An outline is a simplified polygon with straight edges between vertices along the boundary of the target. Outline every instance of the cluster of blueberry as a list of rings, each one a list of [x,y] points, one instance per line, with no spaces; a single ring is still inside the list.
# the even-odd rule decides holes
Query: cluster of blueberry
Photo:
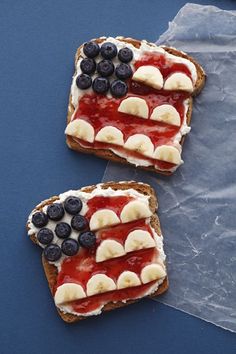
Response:
[[[89,231],[88,222],[86,218],[78,213],[82,210],[82,201],[78,198],[74,196],[70,196],[65,200],[64,205],[60,203],[54,203],[48,206],[46,212],[40,211],[33,214],[32,218],[32,222],[36,227],[41,229],[37,232],[37,238],[40,243],[46,246],[44,249],[44,255],[47,260],[52,261],[56,261],[61,257],[62,253],[68,256],[74,256],[78,251],[80,246],[87,248],[90,248],[94,246],[96,242],[96,237],[93,232]],[[50,228],[44,227],[48,224],[49,220],[56,221],[60,221],[64,216],[66,212],[72,216],[70,225],[65,222],[58,222],[53,233]],[[55,243],[52,243],[55,231],[57,237],[63,240],[61,247]],[[72,229],[80,232],[78,237],[78,241],[69,237],[72,231]]]
[[[116,45],[110,42],[106,42],[101,45],[101,48],[96,42],[92,41],[85,44],[83,48],[84,54],[88,57],[81,61],[80,66],[82,73],[77,77],[76,81],[77,87],[83,90],[88,89],[91,85],[94,91],[99,94],[105,94],[110,89],[111,94],[115,97],[122,97],[127,93],[128,89],[127,85],[125,81],[132,76],[132,70],[129,64],[133,57],[133,51],[126,47],[118,51]],[[112,61],[117,56],[121,63],[115,67]],[[112,75],[114,72],[117,79],[110,83],[108,77]],[[104,59],[97,63],[94,59],[100,54]],[[92,81],[91,75],[93,75],[96,70],[99,75]]]

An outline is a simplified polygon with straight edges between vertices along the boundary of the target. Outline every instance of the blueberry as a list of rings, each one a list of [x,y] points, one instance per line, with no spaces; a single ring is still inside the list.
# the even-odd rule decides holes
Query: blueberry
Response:
[[[77,253],[79,249],[79,245],[77,241],[73,239],[67,239],[62,242],[61,248],[63,253],[68,256],[73,256]]]
[[[76,82],[76,84],[78,88],[83,90],[87,89],[91,86],[92,82],[92,80],[90,76],[86,74],[81,74],[77,77]]]
[[[69,224],[64,222],[61,222],[57,224],[55,228],[55,231],[56,235],[60,238],[64,238],[62,239],[69,237],[71,233],[71,228]]]
[[[51,244],[47,246],[46,246],[44,250],[44,254],[45,258],[49,261],[57,261],[61,256],[61,248],[56,244]]]
[[[97,93],[103,94],[107,92],[109,88],[110,84],[109,85],[109,80],[106,78],[102,77],[98,77],[94,79],[93,84],[92,86],[94,91]]]
[[[98,55],[100,51],[100,47],[99,46],[96,42],[92,41],[85,43],[83,49],[84,54],[89,58],[94,58]]]
[[[87,228],[88,224],[88,222],[86,218],[84,216],[80,215],[76,215],[72,217],[71,224],[72,228],[78,231],[81,231]]]
[[[67,212],[72,215],[74,215],[80,212],[82,208],[82,202],[78,197],[72,196],[68,196],[70,197],[67,197],[64,203],[64,207]]]
[[[37,212],[33,214],[32,218],[32,222],[34,225],[35,226],[39,228],[42,227],[46,226],[46,225],[48,222],[48,217],[45,213],[41,212]]]
[[[108,42],[106,42],[102,44],[101,49],[101,56],[106,59],[110,59],[114,58],[117,54],[117,48],[114,43]]]
[[[120,49],[118,53],[118,56],[119,60],[125,63],[126,63],[130,62],[133,58],[133,54],[132,50],[126,47],[121,49]]]
[[[114,80],[111,85],[110,90],[113,96],[116,97],[120,97],[124,96],[128,92],[128,88],[126,83],[124,81],[118,80]]]
[[[96,243],[96,237],[94,233],[90,231],[86,231],[88,232],[84,232],[79,235],[79,239],[78,240],[80,245],[85,248],[92,248]]]
[[[118,78],[124,80],[130,78],[132,75],[132,70],[129,64],[123,63],[122,63],[118,65],[117,66],[115,70],[115,73]]]
[[[42,228],[42,230],[41,228],[37,234],[37,238],[40,243],[45,245],[49,244],[53,240],[54,236],[53,232],[50,229],[46,228]]]
[[[107,77],[113,74],[114,70],[114,65],[111,60],[107,60],[105,59],[101,61],[100,61],[97,66],[97,70],[100,75],[104,77]]]
[[[94,59],[88,58],[86,58],[82,60],[80,64],[80,67],[83,73],[88,74],[93,74],[95,72],[96,68],[96,63]]]
[[[53,203],[47,207],[47,214],[49,218],[50,219],[55,221],[59,221],[64,215],[64,209],[62,205],[63,204],[57,203]]]

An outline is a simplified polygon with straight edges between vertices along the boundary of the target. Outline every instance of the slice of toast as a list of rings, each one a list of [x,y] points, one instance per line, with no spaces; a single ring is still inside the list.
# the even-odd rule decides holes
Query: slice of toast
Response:
[[[79,190],[76,195],[80,195],[79,193],[94,193],[98,196],[102,193],[106,193],[107,197],[112,193],[130,195],[138,195],[147,200],[147,204],[150,210],[151,214],[150,218],[145,219],[147,224],[150,223],[150,227],[154,230],[159,241],[162,239],[159,219],[156,213],[158,206],[154,190],[149,185],[132,181],[128,182],[109,182],[102,184],[86,187]],[[70,191],[59,196],[52,197],[40,203],[32,212],[29,217],[27,224],[27,229],[31,240],[38,245],[43,246],[38,242],[37,233],[38,229],[32,224],[32,215],[39,211],[44,211],[46,214],[46,208],[53,203],[60,202],[69,196],[74,194],[76,191]],[[60,274],[61,264],[58,269],[58,263],[49,262],[45,257],[43,252],[42,261],[44,269],[52,295],[55,296],[55,292],[58,284],[58,279]],[[165,259],[163,257],[163,266],[165,269],[165,275],[158,284],[153,283],[157,285],[155,289],[152,287],[152,294],[144,295],[153,297],[163,293],[168,289],[168,279],[166,273]],[[59,314],[64,321],[69,322],[75,322],[87,318],[86,315],[76,315],[73,311],[72,313],[59,306],[57,309]],[[119,301],[115,302],[107,300],[101,311],[102,312],[109,311],[132,303],[138,301],[138,299],[127,298],[126,301]],[[115,258],[111,261],[118,260],[119,267],[122,263],[122,257],[118,258]],[[53,221],[49,220],[49,225],[45,225],[53,230],[55,225],[50,224]],[[77,257],[78,256],[71,257],[63,256],[62,265],[63,266],[64,259]],[[129,258],[141,251],[131,252]],[[108,260],[98,264],[105,264],[110,261],[109,258]],[[164,254],[163,249],[159,249],[160,253]],[[131,225],[131,223],[121,225]],[[113,226],[113,231],[117,226]],[[106,228],[101,230],[107,230]],[[140,296],[141,298],[145,296]]]
[[[185,136],[190,130],[189,126],[191,121],[193,96],[198,95],[205,83],[205,74],[202,68],[193,58],[186,54],[173,48],[166,47],[162,47],[167,55],[171,55],[172,60],[182,58],[190,63],[194,66],[196,76],[192,92],[187,95],[186,105],[183,100],[184,109],[184,113],[179,113],[185,115],[178,129],[174,131],[170,138],[165,145],[170,145],[176,147],[179,155],[177,160],[171,158],[161,157],[163,161],[152,160],[140,155],[136,156],[129,156],[130,151],[114,148],[112,148],[111,144],[107,147],[95,141],[92,144],[77,138],[80,134],[77,131],[73,137],[69,131],[68,125],[74,120],[81,117],[79,110],[79,103],[81,99],[76,97],[75,93],[77,89],[76,83],[76,79],[81,72],[80,65],[81,59],[84,58],[83,49],[84,44],[77,49],[75,60],[75,73],[73,79],[69,101],[67,120],[66,139],[67,144],[70,148],[79,152],[96,154],[94,155],[116,162],[134,165],[139,168],[168,175],[172,174],[183,161],[181,159],[181,152]],[[155,44],[137,40],[130,38],[118,37],[114,39],[102,37],[94,40],[100,45],[104,42],[113,40],[133,48],[139,48],[145,44],[149,49],[154,51],[158,48]],[[156,137],[161,141],[163,138],[162,129],[164,124],[157,122],[157,127]],[[120,119],[126,120],[128,124],[133,124],[134,118],[129,114],[121,113]],[[155,95],[166,95],[163,90],[154,90]],[[140,124],[145,128],[147,120],[140,118]],[[79,92],[82,94],[91,93],[91,89]],[[130,88],[128,92],[122,99],[131,96]],[[134,94],[134,96],[143,97],[145,100],[145,95],[138,95]],[[154,142],[154,148],[158,147],[159,143]],[[103,126],[108,125],[108,116],[106,122]],[[97,128],[95,130],[95,139],[96,141]],[[133,79],[127,85],[132,85]],[[91,122],[89,119],[85,118],[90,124]],[[147,88],[146,84],[141,87]],[[84,119],[84,114],[82,114],[82,119]],[[133,60],[131,64],[136,63]],[[148,120],[150,123],[150,114]],[[153,143],[153,134],[151,138]],[[143,163],[142,157],[145,159]],[[149,155],[149,157],[154,155]],[[174,161],[174,163],[169,162]]]

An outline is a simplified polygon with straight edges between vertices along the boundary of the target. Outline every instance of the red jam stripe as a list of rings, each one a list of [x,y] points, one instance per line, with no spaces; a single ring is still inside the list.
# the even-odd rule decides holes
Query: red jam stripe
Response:
[[[129,233],[135,230],[141,230],[148,231],[153,237],[153,234],[151,228],[149,224],[146,224],[145,220],[141,219],[143,220],[139,220],[128,223],[115,226],[111,228],[104,229],[97,232],[97,237],[99,241],[102,241],[108,239],[112,239],[124,244],[127,237]]]
[[[147,65],[151,65],[157,67],[161,72],[164,79],[165,79],[171,74],[172,74],[176,72],[180,72],[184,73],[192,79],[191,73],[190,71],[186,65],[182,63],[175,63],[171,60],[161,53],[150,52],[146,52],[142,57],[134,63],[134,66],[136,70],[141,66]]]
[[[113,211],[119,216],[124,206],[129,202],[134,199],[134,198],[127,196],[114,196],[110,197],[106,196],[96,196],[88,200],[87,204],[88,210],[85,216],[89,221],[91,217],[97,210],[104,209],[109,209]]]
[[[77,256],[70,257],[66,258],[61,265],[61,269],[58,275],[57,282],[57,287],[63,284],[68,282],[77,283],[83,286],[84,289],[86,289],[86,285],[89,279],[94,275],[99,273],[104,274],[110,277],[115,281],[117,280],[120,274],[124,271],[133,271],[139,275],[142,269],[145,265],[153,263],[153,260],[157,258],[158,254],[158,250],[155,248],[150,249],[146,249],[133,252],[129,253],[119,258],[115,258],[107,260],[106,261],[97,263],[95,259],[95,250],[91,251],[92,250],[81,249]]]
[[[85,314],[94,311],[98,309],[103,305],[110,302],[116,302],[121,301],[125,299],[135,299],[143,297],[155,282],[155,281],[147,284],[141,285],[137,287],[133,287],[109,292],[102,294],[95,295],[84,299],[71,302],[72,310],[78,313]]]

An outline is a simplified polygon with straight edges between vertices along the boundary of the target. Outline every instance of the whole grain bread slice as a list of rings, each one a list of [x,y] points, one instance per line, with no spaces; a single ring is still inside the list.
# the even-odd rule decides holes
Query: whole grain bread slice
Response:
[[[119,156],[113,152],[107,149],[102,149],[86,148],[80,145],[72,136],[66,135],[66,142],[69,148],[76,151],[89,154],[93,154],[97,156],[111,161],[135,166],[135,165],[127,161],[126,159]],[[167,52],[176,56],[184,58],[189,60],[195,65],[197,72],[197,78],[196,82],[192,96],[198,95],[204,86],[206,77],[204,70],[198,62],[190,56],[185,53],[174,48],[163,46],[163,47]],[[141,45],[141,41],[132,38],[116,37],[121,41],[132,44],[134,47],[139,48]],[[70,93],[69,100],[67,119],[67,125],[70,121],[75,111],[75,108],[72,102],[72,97]],[[138,168],[166,175],[170,175],[173,173],[170,171],[164,171],[156,169],[154,166],[150,166],[146,167],[142,166],[137,166]],[[189,102],[188,110],[186,114],[187,118],[187,124],[190,125],[192,113],[192,107],[193,101],[191,96]],[[76,64],[80,57],[81,52],[84,44],[82,44],[77,50],[75,57],[75,76],[76,74]],[[105,37],[101,37],[93,40],[99,43],[104,41]],[[180,143],[182,147],[186,136],[182,136]],[[154,45],[153,43],[149,43],[147,44]]]
[[[156,213],[158,205],[156,196],[154,191],[152,187],[146,184],[133,181],[127,182],[107,182],[100,185],[102,189],[112,188],[114,190],[126,190],[131,188],[134,189],[140,193],[150,197],[149,200],[149,205],[150,209],[153,213],[150,223],[153,228],[154,228],[158,235],[161,235],[160,221]],[[54,296],[54,290],[57,282],[57,278],[58,272],[56,266],[48,262],[42,254],[42,262],[44,270],[48,283],[52,296]],[[57,310],[61,318],[66,322],[71,323],[79,321],[84,319],[88,317],[83,316],[79,316],[72,314],[63,312],[57,308]],[[125,303],[121,302],[114,303],[112,302],[108,303],[103,307],[102,312],[106,312],[118,308],[137,302],[139,300],[129,300]],[[163,293],[168,289],[168,278],[167,275],[163,282],[153,294],[148,297],[154,297]],[[45,205],[49,205],[59,199],[58,196],[54,196],[40,203],[34,210],[41,211]],[[90,193],[98,187],[96,185],[92,185],[81,189],[82,191]],[[34,243],[38,244],[36,234],[31,234],[30,238]],[[27,230],[29,230],[29,223],[27,223]]]

